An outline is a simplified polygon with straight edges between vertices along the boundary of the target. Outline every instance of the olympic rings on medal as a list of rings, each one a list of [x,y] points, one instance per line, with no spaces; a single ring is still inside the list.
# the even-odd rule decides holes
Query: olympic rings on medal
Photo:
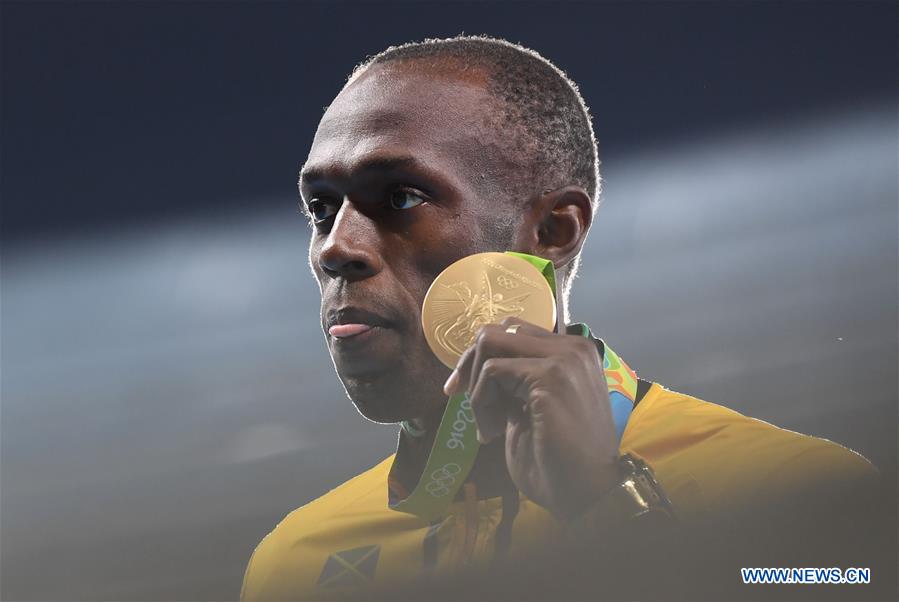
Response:
[[[520,285],[518,281],[503,274],[500,274],[496,279],[497,284],[502,287],[508,290],[516,288]]]

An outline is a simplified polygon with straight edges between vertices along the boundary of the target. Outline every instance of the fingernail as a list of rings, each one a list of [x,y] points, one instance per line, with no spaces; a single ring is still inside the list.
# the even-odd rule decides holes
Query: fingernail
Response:
[[[476,426],[476,431],[477,441],[481,444],[485,444],[486,442],[485,438],[482,435],[479,429]]]
[[[458,380],[458,374],[456,370],[453,370],[444,385],[443,390],[445,394],[450,395],[455,388]]]

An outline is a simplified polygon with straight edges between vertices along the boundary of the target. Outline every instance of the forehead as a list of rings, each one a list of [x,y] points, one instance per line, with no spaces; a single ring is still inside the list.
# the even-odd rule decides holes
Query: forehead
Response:
[[[306,165],[306,169],[349,170],[373,156],[395,154],[410,155],[426,163],[459,168],[477,161],[484,145],[493,136],[488,125],[495,104],[486,89],[486,74],[477,70],[465,71],[427,70],[426,66],[416,63],[411,65],[389,63],[371,67],[342,91],[328,108],[319,125]]]

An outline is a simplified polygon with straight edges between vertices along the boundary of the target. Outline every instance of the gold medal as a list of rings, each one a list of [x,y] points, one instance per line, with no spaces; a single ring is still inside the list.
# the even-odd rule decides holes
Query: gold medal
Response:
[[[556,316],[555,296],[548,282],[536,267],[524,259],[513,255],[495,252],[488,252],[467,256],[450,265],[432,283],[425,297],[422,310],[422,325],[427,342],[437,357],[449,368],[455,368],[459,357],[473,342],[480,328],[485,324],[498,323],[507,317],[515,317],[549,330],[554,329]]]

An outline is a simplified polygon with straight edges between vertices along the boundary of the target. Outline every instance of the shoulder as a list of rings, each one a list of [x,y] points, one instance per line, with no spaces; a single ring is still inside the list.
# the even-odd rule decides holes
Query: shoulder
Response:
[[[655,383],[632,414],[622,440],[622,449],[643,457],[653,468],[676,503],[678,497],[689,512],[705,513],[731,508],[735,505],[767,503],[813,491],[849,485],[862,480],[877,479],[876,469],[861,455],[829,440],[800,434],[741,414],[722,406],[669,390]]]
[[[371,497],[374,492],[382,493],[385,497],[387,478],[394,456],[391,455],[368,470],[356,476],[309,503],[289,513],[272,533],[280,531],[285,533],[298,532],[339,515],[349,506],[355,506]]]
[[[334,526],[336,520],[346,517],[350,509],[361,516],[367,515],[367,510],[382,507],[386,498],[386,483],[393,456],[390,456],[375,466],[309,503],[290,512],[256,547],[246,569],[240,600],[275,599],[279,597],[276,592],[290,583],[288,590],[296,587],[296,582],[306,582],[316,576],[299,574],[307,567],[317,566],[312,557],[319,553],[324,559],[339,543],[333,541],[339,532]],[[293,558],[298,553],[302,553],[303,558]]]

